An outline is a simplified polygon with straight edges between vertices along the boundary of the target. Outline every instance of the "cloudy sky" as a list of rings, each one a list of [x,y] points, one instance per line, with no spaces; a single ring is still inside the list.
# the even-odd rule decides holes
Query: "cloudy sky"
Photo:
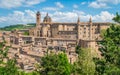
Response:
[[[115,15],[117,11],[118,12],[120,13],[120,0],[0,0],[0,27],[2,27],[15,24],[20,24],[35,23],[35,13],[40,10],[42,19],[43,19],[47,12],[49,13],[49,16],[51,16],[54,23],[55,22],[76,22],[79,15],[81,21],[86,22],[89,20],[90,16],[91,16],[93,21],[96,22],[112,22],[111,18],[112,19]]]

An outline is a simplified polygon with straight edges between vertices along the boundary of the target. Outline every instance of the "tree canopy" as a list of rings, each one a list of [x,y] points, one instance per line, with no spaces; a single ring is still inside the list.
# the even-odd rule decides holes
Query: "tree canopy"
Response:
[[[120,14],[117,12],[115,17],[113,19],[115,22],[120,23]]]
[[[95,64],[93,60],[94,55],[91,54],[93,54],[91,50],[92,49],[85,48],[81,48],[78,46],[77,48],[76,46],[76,51],[78,54],[78,58],[77,62],[74,63],[73,68],[73,74],[78,75],[94,75],[95,71]]]
[[[58,54],[51,54],[46,56],[41,59],[41,68],[42,66],[41,74],[44,75],[70,75],[71,71],[71,66],[69,62],[68,61],[66,54],[62,53]]]
[[[96,67],[96,74],[101,75],[105,74],[106,75],[120,75],[120,57],[119,59],[120,55],[120,25],[116,24],[113,24],[109,27],[111,28],[109,28],[104,32],[103,39],[100,43],[101,46],[99,50],[100,50],[102,54],[101,54],[103,58],[101,59],[95,59]],[[117,12],[116,17],[113,18],[114,21],[118,23],[120,23],[120,16]]]

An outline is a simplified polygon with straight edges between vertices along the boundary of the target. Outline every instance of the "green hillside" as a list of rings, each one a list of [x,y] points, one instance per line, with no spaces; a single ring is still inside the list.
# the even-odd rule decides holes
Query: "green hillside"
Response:
[[[9,31],[17,29],[26,29],[30,28],[35,27],[35,23],[31,23],[26,25],[20,24],[7,26],[0,28],[1,31]]]

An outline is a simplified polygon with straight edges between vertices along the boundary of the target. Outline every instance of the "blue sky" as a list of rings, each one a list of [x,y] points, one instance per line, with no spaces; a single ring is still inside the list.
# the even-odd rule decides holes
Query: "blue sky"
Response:
[[[120,0],[0,0],[0,27],[2,27],[15,24],[20,24],[35,23],[35,13],[38,11],[42,12],[41,13],[41,21],[42,21],[47,12],[48,12],[51,17],[53,22],[76,22],[79,15],[81,21],[87,22],[91,16],[94,23],[95,22],[112,22],[112,20],[111,20],[115,15],[116,12],[119,12],[120,14]]]

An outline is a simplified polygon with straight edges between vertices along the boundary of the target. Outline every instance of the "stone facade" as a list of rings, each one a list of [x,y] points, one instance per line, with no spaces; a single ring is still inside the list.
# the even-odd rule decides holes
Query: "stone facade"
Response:
[[[36,17],[36,27],[26,30],[16,30],[11,32],[9,36],[10,38],[10,43],[9,43],[12,47],[12,48],[18,52],[12,54],[19,56],[18,57],[18,62],[20,67],[21,62],[23,64],[28,64],[30,65],[35,64],[38,60],[39,62],[39,57],[41,57],[45,55],[48,49],[49,51],[47,52],[51,52],[58,53],[61,51],[65,51],[67,55],[70,62],[71,63],[72,63],[77,59],[77,55],[75,52],[75,47],[78,45],[85,48],[91,48],[93,51],[98,49],[97,41],[101,40],[100,33],[100,32],[102,29],[106,29],[108,28],[110,23],[102,23],[92,22],[92,18],[90,18],[88,22],[81,22],[79,17],[76,23],[56,23],[52,22],[52,18],[47,14],[44,18],[42,23],[41,20],[41,16],[40,12],[37,12]],[[23,35],[25,31],[29,33],[29,35]],[[23,62],[19,60],[21,60],[26,60]],[[23,67],[25,70],[26,66],[26,65]],[[34,69],[33,67],[32,69]],[[30,63],[31,62],[33,63]],[[30,67],[31,69],[31,66]]]

